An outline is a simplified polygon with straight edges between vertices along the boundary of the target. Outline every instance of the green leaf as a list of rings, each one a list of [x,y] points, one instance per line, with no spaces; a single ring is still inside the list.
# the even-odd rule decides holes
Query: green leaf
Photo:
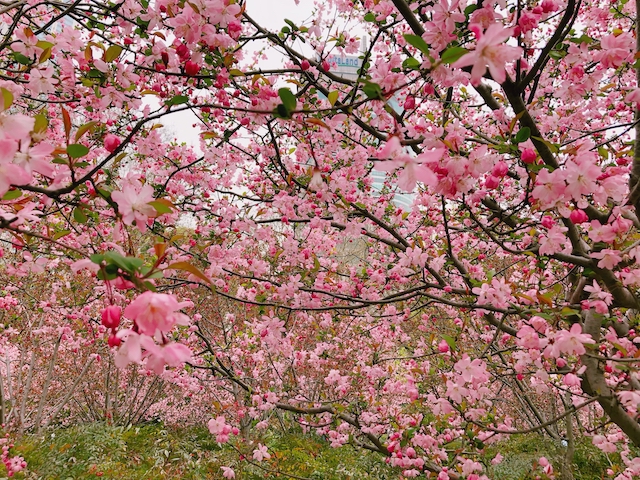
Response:
[[[75,159],[80,158],[88,154],[90,150],[89,148],[81,144],[70,144],[67,148],[67,153],[70,157]]]
[[[571,38],[568,40],[573,43],[580,44],[584,43],[589,44],[594,42],[594,39],[590,37],[585,34],[583,34],[579,37]]]
[[[328,93],[327,97],[331,105],[334,106],[339,96],[339,92],[337,91],[332,91]]]
[[[105,252],[104,256],[108,263],[115,265],[122,270],[131,273],[135,273],[144,264],[143,260],[135,257],[125,257],[114,251],[110,251],[106,253]]]
[[[19,198],[22,194],[21,190],[17,189],[13,189],[15,190],[9,190],[2,198],[3,201],[13,200]]]
[[[290,20],[285,18],[284,21],[290,26],[293,31],[297,31],[298,29],[298,28],[294,22]]]
[[[96,277],[100,280],[113,280],[117,278],[118,277],[117,273],[107,271],[102,269],[98,271]]]
[[[464,11],[465,16],[469,17],[478,7],[478,5],[477,4],[473,4],[467,6]]]
[[[32,60],[28,57],[20,53],[14,51],[13,56],[16,62],[23,65],[28,65],[32,64]]]
[[[112,45],[105,51],[104,62],[109,63],[119,57],[123,50],[122,46],[116,45]]]
[[[47,128],[49,123],[47,118],[45,115],[41,114],[37,114],[34,118],[35,118],[34,131],[36,133],[40,133],[44,132]]]
[[[442,53],[441,57],[441,61],[445,64],[449,64],[453,63],[459,59],[469,51],[464,48],[458,46],[454,46],[449,48]]]
[[[62,230],[57,232],[53,235],[53,239],[56,240],[57,240],[67,235],[72,232],[69,230]]]
[[[98,265],[100,265],[104,260],[104,255],[100,254],[93,254],[89,257],[92,262]]]
[[[567,307],[563,307],[561,311],[560,312],[561,315],[566,317],[569,316],[573,316],[580,315],[580,311]]]
[[[55,45],[52,43],[47,41],[41,40],[39,40],[36,45],[38,48],[43,49],[43,50],[52,48]]]
[[[443,334],[442,337],[452,350],[455,350],[456,348],[456,342],[454,338],[446,334]]]
[[[532,137],[531,136],[532,140],[536,140],[541,142],[545,144],[553,153],[557,153],[560,151],[559,146],[540,137]]]
[[[278,90],[278,94],[284,106],[288,112],[292,112],[297,107],[297,101],[295,95],[287,88],[281,88]]]
[[[83,224],[87,222],[88,218],[87,216],[82,209],[82,208],[79,207],[73,210],[73,218],[78,222]]]
[[[78,128],[78,129],[75,136],[75,140],[76,142],[88,131],[93,131],[98,122],[94,121],[92,121],[85,124]]]
[[[369,12],[362,18],[367,22],[375,22],[376,20],[376,19],[375,15],[371,12]]]
[[[292,118],[290,113],[283,104],[279,104],[274,111],[274,116],[286,119]]]
[[[363,90],[364,94],[370,99],[380,100],[384,100],[384,95],[383,97],[381,86],[376,83],[366,81],[362,90]]]
[[[404,34],[403,36],[406,41],[411,45],[416,48],[424,54],[428,56],[430,50],[429,46],[421,36],[410,34]]]
[[[172,209],[167,204],[163,202],[158,200],[153,200],[155,201],[148,202],[148,204],[155,208],[158,213],[159,214],[163,214],[172,213]]]
[[[195,266],[187,262],[177,262],[168,266],[167,269],[172,270],[182,270],[190,273],[199,278],[203,280],[208,284],[212,283],[209,278]]]
[[[169,106],[173,106],[187,103],[189,101],[189,97],[185,95],[176,95],[170,99],[165,102],[165,104]]]
[[[530,128],[525,126],[520,129],[517,133],[514,138],[514,142],[516,143],[520,143],[524,142],[530,138],[531,131]]]
[[[419,69],[421,64],[418,60],[413,57],[409,57],[403,61],[402,67],[405,69],[413,69],[411,70]]]
[[[12,93],[8,90],[6,88],[0,87],[0,92],[2,96],[3,104],[3,110],[6,110],[10,108],[14,100],[14,97]]]

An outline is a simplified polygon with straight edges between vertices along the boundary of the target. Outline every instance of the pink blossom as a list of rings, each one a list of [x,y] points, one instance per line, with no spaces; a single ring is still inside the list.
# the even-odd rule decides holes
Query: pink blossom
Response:
[[[601,49],[598,55],[596,55],[596,60],[599,60],[601,65],[606,68],[618,68],[629,58],[633,51],[635,46],[635,40],[631,34],[626,32],[617,36],[612,34],[603,37],[600,43]]]
[[[32,179],[31,174],[27,172],[19,166],[13,163],[14,157],[18,150],[18,143],[13,140],[6,139],[0,141],[0,197],[4,196],[9,189],[11,185],[24,185],[29,183]]]
[[[446,384],[447,388],[446,395],[452,400],[457,403],[462,403],[463,399],[469,395],[469,390],[463,386],[457,383],[447,380]]]
[[[472,292],[478,296],[478,305],[491,305],[500,308],[506,308],[509,301],[513,300],[510,286],[506,284],[504,278],[497,279],[495,278],[491,280],[491,284],[483,283],[481,287],[473,287]]]
[[[39,173],[48,177],[53,177],[55,170],[54,166],[48,158],[54,150],[53,145],[43,142],[31,147],[29,142],[21,142],[20,150],[16,154],[14,162],[26,171],[31,174],[35,172]]]
[[[471,81],[473,85],[478,85],[488,68],[493,80],[499,83],[503,83],[506,78],[505,65],[509,62],[517,60],[522,54],[521,48],[503,44],[504,41],[511,37],[513,33],[513,28],[505,28],[499,23],[491,24],[477,42],[475,50],[466,54],[451,66],[455,68],[460,68],[473,65],[471,73]]]
[[[486,364],[482,360],[478,359],[471,360],[467,354],[464,354],[462,359],[455,364],[454,367],[460,374],[462,378],[465,382],[470,382],[475,379],[482,379],[486,377]]]
[[[223,471],[223,477],[226,479],[235,479],[235,473],[233,469],[229,467],[223,466],[221,466],[221,470]]]
[[[566,235],[568,228],[561,226],[555,225],[551,228],[550,228],[546,235],[540,235],[539,240],[540,244],[539,253],[541,255],[552,255],[561,251],[566,247],[570,245],[570,243]]]
[[[437,183],[437,177],[430,168],[422,164],[425,162],[434,162],[440,160],[444,153],[444,148],[439,148],[429,151],[425,151],[416,157],[414,157],[404,152],[398,136],[391,136],[385,146],[378,154],[378,159],[391,158],[391,160],[376,163],[374,168],[380,171],[391,172],[398,168],[402,167],[403,171],[398,177],[398,185],[404,192],[412,192],[415,188],[418,181],[430,186],[435,186]]]
[[[53,66],[41,69],[35,69],[31,70],[29,83],[28,85],[34,95],[42,93],[50,93],[55,90],[55,86],[59,81],[52,77],[54,73]]]
[[[260,462],[266,459],[268,459],[267,460],[271,458],[270,454],[268,452],[267,446],[265,446],[259,443],[258,448],[253,451],[253,459],[258,462]]]
[[[125,339],[120,346],[114,360],[115,365],[119,368],[123,368],[132,363],[140,363],[142,359],[142,351],[140,343],[140,335],[129,329],[121,330],[114,336],[118,339]]]
[[[183,364],[191,359],[192,353],[190,349],[185,345],[177,342],[171,342],[161,345],[156,344],[151,337],[145,335],[141,335],[140,343],[145,349],[145,358],[147,358],[147,367],[159,375],[164,371],[164,366],[177,367]]]
[[[111,134],[107,134],[104,139],[104,147],[108,152],[113,153],[118,147],[121,143],[121,142],[120,138],[115,135]]]
[[[547,339],[540,339],[538,332],[532,327],[527,325],[523,325],[517,333],[518,340],[515,342],[520,346],[531,349],[539,349],[543,347],[547,344]]]
[[[132,225],[134,220],[138,229],[143,233],[147,227],[147,221],[149,217],[153,217],[156,213],[156,209],[148,203],[155,200],[153,194],[154,192],[153,187],[147,184],[143,186],[138,185],[126,184],[122,191],[114,191],[111,196],[118,205],[118,209],[126,225]]]
[[[564,384],[570,387],[573,386],[580,386],[581,382],[580,378],[576,375],[572,373],[569,373],[564,376],[563,381]]]
[[[588,216],[583,210],[577,209],[571,211],[571,213],[569,218],[573,223],[580,224],[588,221]]]
[[[616,453],[617,449],[614,443],[608,441],[607,437],[603,435],[595,435],[592,440],[593,444],[604,452],[609,453]]]
[[[21,29],[16,29],[15,36],[19,40],[11,44],[11,49],[16,52],[20,53],[30,58],[41,54],[43,50],[37,46],[39,39],[29,28],[25,28]]]
[[[536,178],[535,186],[531,194],[533,198],[539,200],[542,208],[548,208],[554,205],[563,199],[566,188],[566,184],[564,178],[564,172],[558,169],[551,172],[546,169],[541,169]]]
[[[582,355],[587,352],[583,344],[594,344],[595,342],[591,336],[587,334],[583,334],[581,325],[578,322],[572,325],[569,331],[563,330],[558,331],[555,336],[555,340],[553,344],[548,346],[545,350],[545,356],[557,358],[563,353],[568,354]]]
[[[6,138],[20,141],[28,137],[30,133],[33,129],[35,124],[35,119],[26,115],[20,114],[8,115],[4,114],[0,114],[0,139]]]
[[[640,104],[640,88],[636,88],[630,91],[629,92],[625,97],[625,102],[632,103]]]
[[[114,329],[118,327],[120,323],[121,313],[121,307],[114,305],[109,305],[102,311],[101,316],[101,323],[107,328]]]
[[[185,325],[189,324],[189,318],[178,310],[193,305],[189,302],[177,302],[176,296],[148,291],[140,295],[128,305],[124,311],[125,316],[135,321],[140,333],[152,336],[158,331],[165,333],[172,329],[176,324]]]
[[[591,253],[591,257],[597,259],[601,259],[598,263],[599,268],[607,269],[611,269],[615,267],[618,263],[622,261],[622,258],[619,251],[610,249],[604,249],[598,252]]]
[[[210,419],[207,425],[210,432],[213,435],[227,434],[231,432],[231,427],[227,424],[224,416],[219,416],[215,419]]]
[[[611,305],[613,298],[612,294],[606,291],[602,290],[600,286],[595,279],[590,287],[590,285],[585,286],[584,290],[590,293],[590,298],[594,298],[602,301],[607,305]]]

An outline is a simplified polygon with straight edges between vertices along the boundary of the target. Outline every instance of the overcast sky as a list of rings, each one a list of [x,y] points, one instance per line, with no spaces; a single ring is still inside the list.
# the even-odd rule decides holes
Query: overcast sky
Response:
[[[308,0],[300,0],[299,5],[293,0],[246,0],[246,11],[252,18],[263,26],[278,32],[285,25],[284,18],[289,19],[298,25],[310,18],[313,8],[312,2]],[[171,138],[176,137],[179,142],[184,142],[195,147],[199,146],[199,130],[191,127],[198,119],[189,111],[184,111],[163,117],[162,122]],[[271,56],[260,65],[264,68],[276,68],[282,64],[282,57]],[[248,60],[250,55],[245,55]]]

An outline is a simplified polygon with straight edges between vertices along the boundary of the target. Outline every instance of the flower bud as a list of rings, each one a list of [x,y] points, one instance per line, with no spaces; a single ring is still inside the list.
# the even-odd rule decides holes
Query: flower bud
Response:
[[[533,164],[536,162],[537,156],[534,150],[529,148],[526,148],[522,151],[521,156],[521,160],[526,164]]]
[[[578,209],[572,211],[570,215],[570,219],[573,223],[578,224],[584,223],[584,222],[588,221],[588,217],[586,213],[582,210]]]
[[[449,345],[443,338],[438,345],[438,351],[441,353],[445,353],[449,351]]]
[[[503,177],[507,174],[509,169],[507,164],[505,162],[501,161],[497,163],[493,167],[492,171],[492,175],[499,178]]]
[[[416,105],[415,97],[411,96],[407,96],[407,97],[404,103],[404,109],[407,110],[412,110]]]
[[[115,305],[110,305],[103,310],[101,316],[101,322],[106,328],[115,329],[119,326],[121,317],[121,308]]]
[[[498,187],[500,183],[500,179],[494,176],[489,176],[485,181],[485,187],[489,189],[494,189]]]
[[[109,347],[116,347],[120,346],[121,342],[121,339],[116,336],[115,334],[111,334],[108,339],[108,343]]]
[[[107,134],[104,139],[104,147],[108,152],[112,153],[118,148],[121,143],[121,140],[115,135],[111,134]]]
[[[187,61],[185,64],[185,73],[190,76],[194,76],[199,72],[200,68],[200,66],[196,63],[191,61]]]

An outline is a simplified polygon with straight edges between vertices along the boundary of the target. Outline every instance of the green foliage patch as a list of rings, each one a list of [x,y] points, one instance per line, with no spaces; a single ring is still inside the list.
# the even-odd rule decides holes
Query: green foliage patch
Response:
[[[169,428],[161,424],[151,424],[135,427],[119,427],[96,423],[51,431],[43,436],[24,436],[12,450],[13,454],[23,456],[28,463],[28,472],[15,475],[16,479],[112,479],[141,480],[222,478],[221,465],[234,468],[237,480],[254,480],[274,478],[286,478],[285,473],[321,480],[377,480],[398,479],[398,472],[385,465],[379,455],[347,447],[335,449],[319,437],[313,435],[266,433],[258,441],[268,446],[272,459],[260,463],[264,470],[248,462],[239,460],[239,452],[229,445],[217,445],[214,437],[204,427],[192,427],[179,429]],[[257,440],[250,444],[235,443],[243,453],[251,453],[257,444]],[[0,464],[0,473],[5,469]]]

